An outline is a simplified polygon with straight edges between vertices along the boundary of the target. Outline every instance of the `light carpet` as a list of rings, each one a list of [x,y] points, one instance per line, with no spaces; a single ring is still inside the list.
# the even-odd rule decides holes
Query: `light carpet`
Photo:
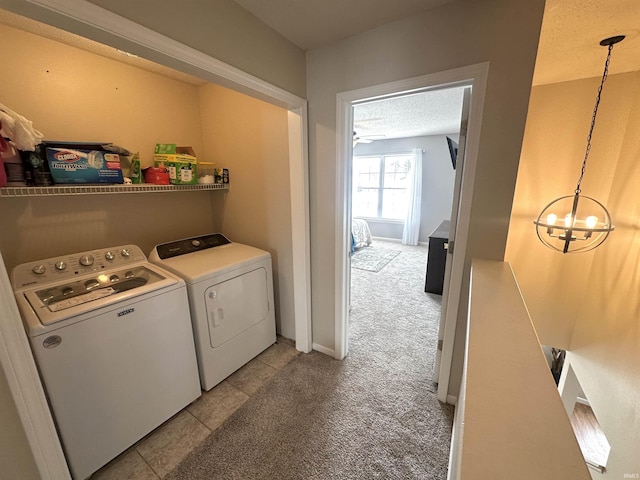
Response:
[[[342,362],[316,352],[299,356],[281,370],[169,475],[168,479],[375,479],[446,479],[453,408],[437,402],[435,386],[431,379],[436,343],[440,296],[424,293],[425,247],[403,247],[402,252],[380,273],[353,269],[352,307],[349,356]]]

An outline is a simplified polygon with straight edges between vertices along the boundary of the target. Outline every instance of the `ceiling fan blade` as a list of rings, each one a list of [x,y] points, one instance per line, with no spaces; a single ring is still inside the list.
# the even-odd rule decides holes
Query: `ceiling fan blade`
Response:
[[[359,136],[354,130],[353,139],[353,144],[354,146],[359,143],[367,144],[379,139],[387,137],[384,135],[376,134],[369,135],[365,135]]]

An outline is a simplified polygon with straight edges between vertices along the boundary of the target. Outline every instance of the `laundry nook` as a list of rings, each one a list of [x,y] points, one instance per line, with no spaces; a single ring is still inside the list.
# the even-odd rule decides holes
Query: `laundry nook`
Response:
[[[47,400],[52,449],[58,442],[73,480],[84,480],[141,440],[152,446],[155,436],[187,418],[195,422],[185,431],[184,452],[155,466],[151,460],[156,473],[172,467],[215,427],[198,422],[186,409],[207,392],[278,341],[295,353],[289,192],[278,180],[288,176],[288,111],[202,79],[118,51],[0,9],[0,35],[14,47],[2,61],[21,67],[4,70],[1,90],[2,134],[7,140],[0,181],[0,251],[17,304],[20,321],[43,396]],[[14,141],[25,131],[31,144]],[[247,133],[260,131],[264,141]]]

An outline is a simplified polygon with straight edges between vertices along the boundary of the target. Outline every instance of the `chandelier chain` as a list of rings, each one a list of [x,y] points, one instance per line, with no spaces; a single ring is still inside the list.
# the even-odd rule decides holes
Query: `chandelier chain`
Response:
[[[587,138],[587,144],[584,159],[582,165],[581,171],[576,188],[575,193],[579,195],[581,192],[581,183],[585,173],[587,161],[590,153],[592,136],[595,125],[599,104],[601,99],[601,95],[605,81],[608,75],[608,72],[611,55],[614,44],[608,44],[608,51],[603,74],[600,85],[598,89],[594,108],[589,131]]]

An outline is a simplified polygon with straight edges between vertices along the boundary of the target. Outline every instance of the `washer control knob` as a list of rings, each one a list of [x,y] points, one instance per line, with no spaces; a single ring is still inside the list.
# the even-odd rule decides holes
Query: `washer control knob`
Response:
[[[129,249],[124,248],[124,249],[121,250],[121,253],[122,257],[126,258],[130,257],[131,253]]]
[[[62,289],[62,294],[65,296],[69,295],[73,293],[74,293],[74,291],[72,287],[67,286]]]
[[[193,239],[191,243],[194,247],[198,247],[202,244],[201,243],[199,240],[195,239],[194,240]]]
[[[89,255],[84,255],[79,258],[79,263],[83,266],[90,266],[94,263],[94,259],[93,256]]]
[[[101,284],[100,283],[98,280],[94,279],[89,279],[91,280],[86,281],[84,285],[87,290],[97,287]]]
[[[105,259],[109,261],[110,261],[114,260],[115,256],[114,252],[108,251],[105,253]]]
[[[44,274],[46,270],[45,266],[42,264],[38,264],[32,268],[33,273],[37,274],[38,275]]]
[[[125,278],[129,279],[135,277],[135,274],[131,271],[127,271],[125,274]]]
[[[109,277],[110,282],[116,282],[120,280],[119,276],[115,274],[114,274]]]
[[[62,261],[58,261],[60,262],[55,263],[55,268],[59,271],[63,271],[65,270],[67,266],[66,262]]]

